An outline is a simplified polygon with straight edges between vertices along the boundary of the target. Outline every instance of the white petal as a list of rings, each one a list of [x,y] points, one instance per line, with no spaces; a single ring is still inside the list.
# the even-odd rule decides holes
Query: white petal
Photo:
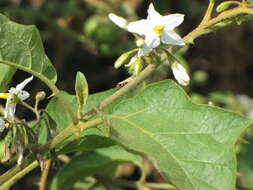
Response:
[[[178,63],[175,63],[171,65],[172,69],[172,70],[175,77],[179,84],[184,85],[182,86],[187,86],[189,84],[190,80],[190,78],[185,69],[182,65]]]
[[[163,16],[158,13],[154,8],[153,4],[151,2],[149,6],[147,13],[148,12],[147,20],[151,21],[153,23],[157,22],[156,23],[160,21],[161,19],[162,21]]]
[[[19,91],[23,90],[24,87],[32,80],[33,80],[33,76],[30,77],[26,79],[22,82],[16,86],[16,91]]]
[[[138,21],[132,22],[130,22],[127,26],[127,30],[130,32],[135,33],[140,35],[144,35],[148,33],[150,30],[150,26],[149,22],[145,19],[143,19]]]
[[[161,37],[161,41],[166,44],[171,45],[177,45],[181,46],[185,45],[184,41],[182,39],[176,32],[172,31],[164,31]]]
[[[19,91],[17,95],[20,100],[23,101],[30,97],[30,94],[26,91],[23,90]]]
[[[10,90],[7,91],[12,94],[17,94],[19,92],[15,89],[17,88],[11,87]]]
[[[137,56],[139,57],[143,56],[143,55],[151,52],[153,48],[151,47],[147,47],[149,46],[144,45],[144,47],[140,49],[139,50]]]
[[[12,103],[12,99],[13,97],[11,96],[7,98],[6,104],[4,112],[4,117],[7,118],[13,118],[16,110],[16,103]]]
[[[145,38],[145,45],[149,47],[154,48],[158,47],[160,44],[160,37],[157,35],[147,35]]]
[[[184,20],[184,15],[182,14],[171,14],[167,16],[164,16],[163,18],[164,22],[164,26],[165,25],[167,29],[173,30],[173,29],[181,24]]]
[[[111,21],[118,26],[122,28],[126,28],[127,24],[127,21],[123,18],[116,15],[112,13],[111,12],[108,16]]]
[[[0,118],[0,132],[3,132],[5,123],[4,119],[1,117]]]

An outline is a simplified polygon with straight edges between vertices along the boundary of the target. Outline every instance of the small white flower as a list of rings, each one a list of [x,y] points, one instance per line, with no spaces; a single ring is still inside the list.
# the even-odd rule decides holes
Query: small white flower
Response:
[[[1,117],[0,118],[0,132],[3,132],[5,123],[4,119]]]
[[[115,24],[121,28],[125,29],[128,23],[127,22],[124,18],[118,16],[112,13],[111,12],[108,16],[111,21]]]
[[[12,87],[9,91],[5,108],[4,114],[4,118],[13,118],[15,113],[17,101],[16,98],[17,98],[22,101],[26,100],[31,95],[28,92],[23,90],[23,89],[33,78],[33,76],[26,79],[21,83],[16,86],[16,88]]]
[[[176,62],[174,63],[173,63],[171,67],[174,75],[179,84],[184,85],[182,86],[187,86],[189,84],[190,80],[190,78],[186,71],[186,69],[180,64]]]
[[[182,23],[184,19],[184,15],[180,14],[172,14],[165,16],[160,15],[154,8],[152,2],[149,6],[147,19],[143,19],[138,21],[132,22],[130,22],[127,26],[127,30],[130,32],[135,33],[142,36],[145,36],[145,43],[143,47],[139,50],[138,55],[138,56],[142,56],[147,53],[151,52],[152,50],[153,49],[159,46],[161,42],[170,45],[181,45],[179,46],[185,45],[185,44],[181,38],[173,29],[178,26]]]

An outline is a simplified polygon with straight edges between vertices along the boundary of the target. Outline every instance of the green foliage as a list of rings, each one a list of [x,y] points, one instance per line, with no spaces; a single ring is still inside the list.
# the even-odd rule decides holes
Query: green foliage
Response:
[[[43,75],[54,82],[56,82],[56,72],[49,59],[45,54],[43,46],[41,40],[39,32],[35,26],[29,26],[21,25],[11,21],[5,16],[0,14],[0,27],[1,25],[0,34],[0,42],[1,46],[0,57],[0,61],[8,61],[14,63],[19,66],[28,70],[33,71],[42,75]],[[0,63],[0,91],[6,88],[6,86],[10,81],[16,71],[16,68],[7,66]]]
[[[76,97],[78,101],[79,109],[80,110],[82,110],[86,103],[88,96],[88,85],[87,81],[85,77],[81,72],[77,72],[75,86]]]
[[[59,189],[64,190],[70,189],[71,187],[76,181],[81,180],[85,177],[97,174],[108,176],[113,176],[116,166],[120,163],[130,162],[135,164],[140,165],[142,159],[138,156],[130,153],[118,146],[112,146],[110,147],[97,149],[93,152],[83,154],[78,156],[69,163],[64,166],[58,173],[55,177],[52,183],[51,190],[55,190]]]
[[[110,136],[116,141],[130,149],[148,156],[157,166],[162,175],[173,183],[182,190],[194,190],[198,189],[215,190],[234,189],[235,185],[236,169],[236,165],[234,145],[238,137],[246,127],[248,127],[251,121],[237,114],[213,107],[205,105],[197,105],[191,102],[182,89],[172,81],[164,81],[149,86],[135,97],[118,104],[114,109],[110,118],[111,128]]]

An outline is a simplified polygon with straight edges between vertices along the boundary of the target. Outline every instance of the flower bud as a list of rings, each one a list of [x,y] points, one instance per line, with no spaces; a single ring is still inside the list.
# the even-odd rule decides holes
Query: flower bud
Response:
[[[37,93],[36,96],[36,101],[38,102],[45,99],[46,95],[47,94],[43,91],[41,91]]]
[[[115,61],[114,66],[116,69],[122,66],[123,65],[128,63],[133,55],[134,54],[135,54],[137,50],[135,49],[133,50],[132,50],[122,54],[119,58]]]
[[[173,72],[174,76],[178,82],[180,84],[184,86],[187,86],[189,84],[190,80],[190,78],[186,71],[186,70],[182,65],[177,62],[173,63],[171,67]]]
[[[118,16],[112,13],[111,12],[108,16],[111,21],[115,24],[121,28],[125,29],[128,23],[127,22],[124,18]]]
[[[232,1],[226,1],[224,2],[223,2],[217,6],[216,11],[219,13],[224,11],[230,8],[231,5],[238,5],[238,2]]]

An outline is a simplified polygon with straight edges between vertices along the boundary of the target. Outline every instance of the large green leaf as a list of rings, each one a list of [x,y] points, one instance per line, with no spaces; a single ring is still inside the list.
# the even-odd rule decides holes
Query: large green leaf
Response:
[[[0,61],[8,61],[13,63],[24,68],[38,73],[43,75],[54,82],[56,81],[56,72],[49,59],[45,54],[39,32],[35,26],[22,25],[11,21],[4,15],[0,14]],[[12,77],[16,71],[16,68],[0,64],[0,91],[2,91],[10,81]]]
[[[97,174],[113,176],[116,166],[120,163],[130,162],[140,166],[141,161],[141,157],[130,153],[125,150],[119,146],[110,146],[112,147],[100,148],[93,152],[87,154],[83,154],[75,158],[69,163],[62,168],[55,177],[52,183],[51,190],[55,190],[59,189],[64,190],[70,189],[73,184],[77,181],[83,179],[84,177],[91,176]]]
[[[111,137],[129,149],[136,151],[148,156],[158,168],[166,180],[169,180],[181,190],[235,190],[236,168],[236,160],[234,146],[237,139],[244,129],[250,125],[251,121],[237,114],[223,110],[218,108],[205,105],[198,105],[191,102],[189,98],[179,86],[172,81],[163,81],[149,86],[135,97],[125,101],[114,107],[113,115],[110,116],[111,130]]]

